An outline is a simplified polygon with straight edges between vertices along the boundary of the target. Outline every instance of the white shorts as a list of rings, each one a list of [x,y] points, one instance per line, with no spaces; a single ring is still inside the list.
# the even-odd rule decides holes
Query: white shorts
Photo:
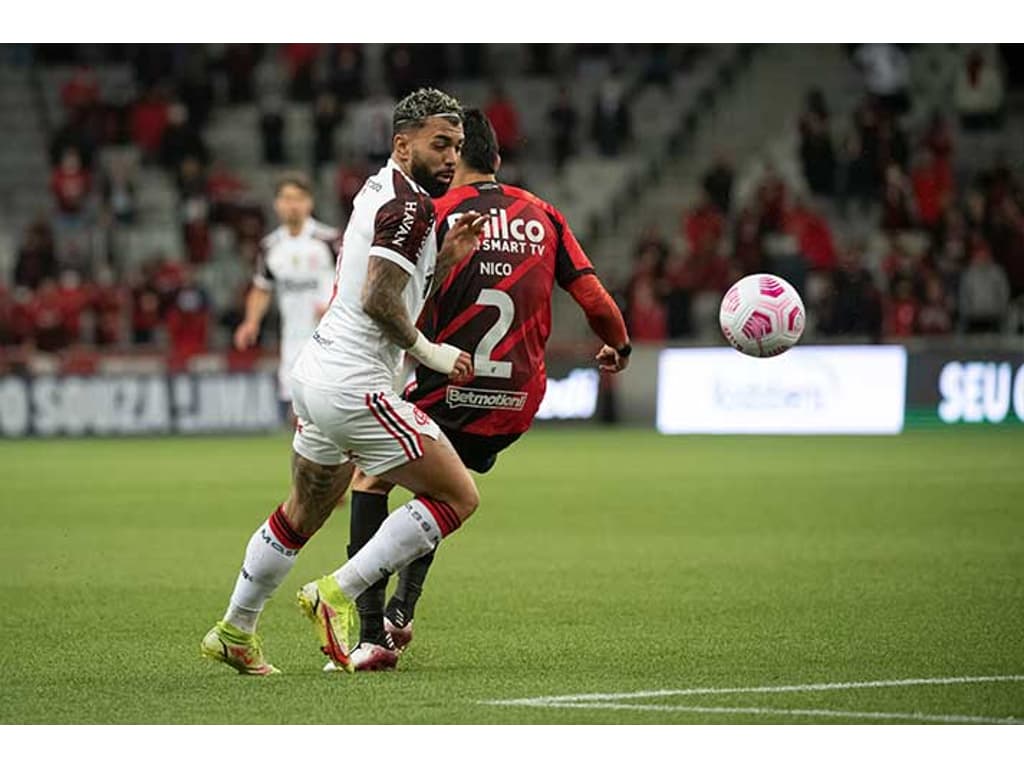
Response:
[[[322,465],[335,465],[353,462],[368,475],[378,475],[421,457],[423,453],[422,438],[440,439],[441,431],[437,424],[418,408],[403,400],[394,392],[383,392],[352,394],[316,389],[292,379],[293,408],[298,419],[292,445],[295,452],[307,459]]]

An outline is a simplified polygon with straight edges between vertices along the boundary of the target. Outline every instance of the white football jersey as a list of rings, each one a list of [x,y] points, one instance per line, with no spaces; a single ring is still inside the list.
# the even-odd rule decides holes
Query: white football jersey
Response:
[[[410,275],[402,296],[408,316],[415,324],[430,291],[437,255],[437,243],[434,234],[434,205],[428,193],[400,170],[392,159],[383,168],[367,180],[355,199],[353,212],[345,231],[334,297],[311,340],[306,343],[292,371],[293,377],[310,387],[345,391],[352,394],[393,391],[394,380],[401,370],[403,350],[389,341],[376,323],[362,309],[362,297],[370,256],[377,256],[396,264]]]
[[[320,316],[331,299],[339,234],[338,230],[320,223],[311,217],[297,236],[292,236],[284,225],[280,226],[262,240],[253,282],[258,288],[274,292],[281,321],[281,359],[279,369],[279,393],[282,399],[290,400],[289,372],[305,342],[312,336]]]

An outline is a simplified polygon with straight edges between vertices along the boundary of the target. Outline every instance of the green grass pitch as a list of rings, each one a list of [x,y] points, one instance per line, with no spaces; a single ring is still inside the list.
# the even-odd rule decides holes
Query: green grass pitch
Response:
[[[395,673],[325,676],[313,636],[293,603],[298,585],[341,564],[347,540],[347,510],[340,509],[308,546],[261,622],[269,658],[286,673],[271,679],[246,678],[198,657],[198,641],[224,610],[248,535],[286,493],[289,447],[287,435],[223,438],[0,442],[0,723],[725,723],[888,722],[887,714],[1024,719],[1024,679],[961,684],[696,694],[611,700],[629,708],[495,705],[489,701],[591,693],[794,686],[813,683],[1024,675],[1024,432],[1008,430],[921,431],[889,438],[668,438],[640,431],[538,429],[508,451],[491,474],[479,479],[483,502],[475,518],[441,549],[416,616],[416,639]]]

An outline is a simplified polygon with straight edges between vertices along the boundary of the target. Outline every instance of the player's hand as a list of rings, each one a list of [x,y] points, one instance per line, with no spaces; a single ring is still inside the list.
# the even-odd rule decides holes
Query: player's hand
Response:
[[[452,371],[449,375],[449,380],[456,384],[460,384],[465,383],[472,379],[474,372],[472,359],[467,352],[462,351],[456,361]]]
[[[250,323],[244,322],[236,329],[234,336],[234,345],[237,350],[244,350],[254,345],[259,335],[259,325]]]
[[[620,372],[628,366],[629,358],[621,356],[615,348],[605,344],[595,358],[599,363],[599,370],[603,372],[614,373]]]
[[[487,218],[472,210],[461,215],[452,227],[447,232],[437,259],[439,265],[443,268],[459,262],[473,253],[477,249],[482,230]]]

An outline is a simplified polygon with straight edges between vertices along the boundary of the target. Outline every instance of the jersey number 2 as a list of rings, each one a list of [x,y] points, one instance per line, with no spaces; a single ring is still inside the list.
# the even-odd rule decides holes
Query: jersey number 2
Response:
[[[512,377],[512,363],[508,361],[497,361],[490,359],[494,349],[507,333],[513,322],[515,311],[514,303],[507,293],[496,289],[487,288],[481,290],[476,304],[497,307],[499,311],[498,319],[488,330],[481,339],[474,353],[473,362],[475,376],[508,379]]]

